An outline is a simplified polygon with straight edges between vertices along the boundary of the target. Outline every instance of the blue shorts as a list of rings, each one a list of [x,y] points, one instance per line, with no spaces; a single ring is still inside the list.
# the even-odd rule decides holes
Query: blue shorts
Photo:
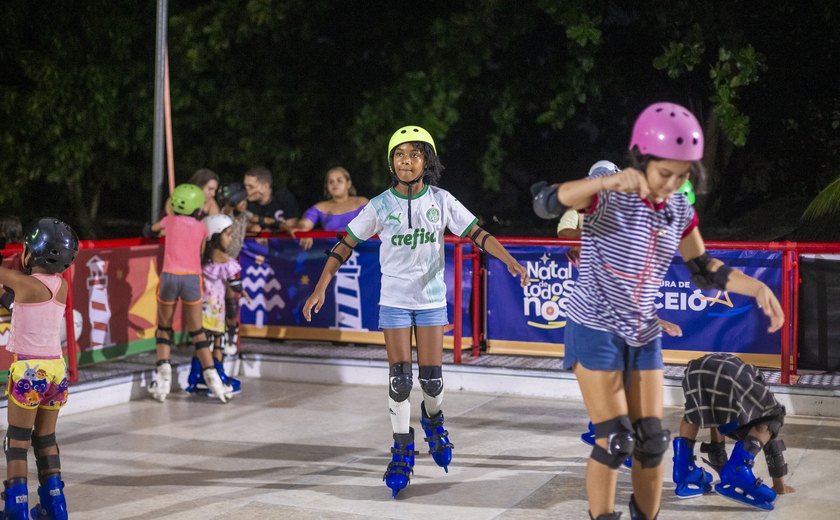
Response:
[[[408,328],[412,326],[444,326],[449,324],[446,306],[430,309],[416,310],[399,308],[380,305],[379,324],[380,329],[389,329]]]
[[[643,346],[637,347],[628,345],[623,338],[613,333],[592,329],[568,319],[565,329],[565,355],[563,363],[563,369],[571,370],[577,362],[588,370],[621,371],[628,369],[632,371],[664,369],[661,351],[661,338],[657,338]]]

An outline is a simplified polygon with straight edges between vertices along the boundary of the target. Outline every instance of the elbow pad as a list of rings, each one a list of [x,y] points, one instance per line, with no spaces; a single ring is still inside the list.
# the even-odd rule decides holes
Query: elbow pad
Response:
[[[559,218],[568,208],[559,201],[557,195],[559,184],[548,185],[547,181],[540,181],[530,187],[533,200],[533,210],[536,215],[543,219],[552,219]]]
[[[700,288],[705,290],[710,289],[726,290],[726,286],[732,269],[724,264],[719,267],[716,271],[712,272],[707,269],[712,259],[705,251],[703,254],[696,258],[684,262],[685,263],[691,275],[692,281]]]
[[[479,226],[475,225],[471,234],[470,232],[470,238],[478,249],[486,253],[485,245],[487,240],[490,236],[488,232]]]
[[[335,258],[339,263],[341,265],[347,261],[351,257],[353,253],[353,247],[347,242],[342,234],[338,233],[336,236],[338,241],[331,249],[324,253],[329,257]],[[347,248],[347,255],[343,256],[339,249],[342,246]]]

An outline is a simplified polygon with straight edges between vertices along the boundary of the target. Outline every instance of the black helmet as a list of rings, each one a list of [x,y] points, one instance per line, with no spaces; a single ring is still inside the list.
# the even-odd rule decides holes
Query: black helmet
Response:
[[[43,217],[29,224],[24,235],[24,245],[31,254],[31,265],[38,266],[53,274],[60,273],[69,267],[74,260],[79,247],[78,238],[70,226],[58,219],[49,217]]]
[[[235,182],[222,187],[218,192],[217,197],[219,205],[222,206],[226,205],[235,206],[247,197],[247,193],[241,183]]]

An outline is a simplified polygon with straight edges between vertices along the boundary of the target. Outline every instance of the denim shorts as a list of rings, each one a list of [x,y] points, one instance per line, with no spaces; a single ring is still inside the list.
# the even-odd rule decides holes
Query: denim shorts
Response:
[[[661,338],[657,338],[643,346],[637,347],[628,345],[624,339],[614,333],[592,329],[568,319],[565,329],[565,355],[563,363],[563,368],[570,371],[576,362],[589,370],[616,371],[628,370],[632,371],[664,369],[661,351]]]
[[[387,329],[408,328],[412,326],[444,326],[449,324],[446,306],[431,309],[413,310],[380,305],[379,324],[380,329]]]

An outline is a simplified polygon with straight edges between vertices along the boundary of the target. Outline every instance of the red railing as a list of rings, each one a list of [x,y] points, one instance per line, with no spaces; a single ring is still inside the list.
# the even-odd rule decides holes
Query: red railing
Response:
[[[781,382],[789,385],[792,374],[796,374],[798,350],[799,286],[801,281],[799,275],[799,256],[803,254],[840,254],[840,243],[756,242],[731,242],[709,241],[705,244],[707,249],[781,251],[782,255],[782,305],[787,319],[782,329],[781,348]],[[445,236],[445,242],[455,244],[454,329],[453,333],[454,363],[461,363],[463,335],[462,326],[463,320],[462,311],[463,263],[464,259],[471,259],[473,268],[471,300],[472,324],[472,357],[479,357],[482,340],[483,318],[480,300],[483,296],[481,254],[475,247],[470,254],[464,254],[463,247],[470,240],[454,236]],[[78,381],[78,370],[77,361],[79,349],[75,338],[72,291],[68,291],[66,310],[68,369],[72,383]],[[159,243],[162,239],[129,238],[109,240],[80,240],[80,249],[126,247]],[[563,245],[569,246],[580,245],[578,240],[561,239],[544,237],[497,237],[501,243],[507,245],[533,245],[540,246]],[[298,232],[295,238],[335,238],[335,232],[322,231]],[[8,244],[0,253],[5,256],[23,251],[20,244]],[[63,275],[71,287],[75,268],[70,268]],[[288,234],[274,234],[262,233],[259,238],[288,237]]]

